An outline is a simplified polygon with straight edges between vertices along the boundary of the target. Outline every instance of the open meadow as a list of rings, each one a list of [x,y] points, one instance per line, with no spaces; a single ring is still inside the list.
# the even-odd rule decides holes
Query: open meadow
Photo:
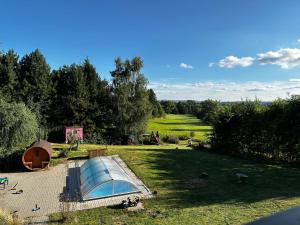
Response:
[[[210,132],[212,128],[211,126],[205,125],[198,119],[194,116],[190,115],[181,115],[167,114],[165,117],[161,118],[154,118],[149,120],[147,128],[147,132],[149,133],[159,131],[160,134],[164,136],[166,135],[175,136],[185,136],[190,137],[192,132],[195,134],[194,138],[199,140],[204,139],[206,138],[206,134]]]

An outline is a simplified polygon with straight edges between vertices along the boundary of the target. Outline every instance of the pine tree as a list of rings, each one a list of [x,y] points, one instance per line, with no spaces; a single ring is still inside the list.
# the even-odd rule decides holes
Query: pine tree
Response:
[[[18,79],[19,79],[19,88],[20,92],[19,93],[22,100],[26,103],[32,101],[35,103],[40,103],[42,104],[48,99],[51,92],[51,85],[50,68],[45,59],[38,49],[27,55],[26,55],[21,59],[20,64],[20,71]]]
[[[19,69],[18,64],[18,56],[13,50],[9,50],[6,54],[0,55],[0,89],[2,93],[8,101],[15,101],[16,99],[16,95],[17,75]]]
[[[52,107],[52,113],[51,120],[53,125],[70,125],[68,126],[77,125],[82,125],[85,123],[88,106],[89,99],[83,72],[81,66],[74,64],[70,66],[64,66],[53,72],[53,76],[52,77],[56,92],[53,102]]]
[[[20,101],[22,101],[33,110],[34,110],[37,115],[39,120],[42,125],[46,126],[48,118],[48,114],[53,88],[51,81],[50,71],[50,67],[47,63],[46,60],[38,49],[27,55],[25,55],[20,61],[20,71],[18,75],[18,83],[17,87],[18,91],[18,97]]]

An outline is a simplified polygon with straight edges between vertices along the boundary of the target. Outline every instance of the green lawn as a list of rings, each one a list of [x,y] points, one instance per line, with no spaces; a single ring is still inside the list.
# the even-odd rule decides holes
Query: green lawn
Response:
[[[158,194],[156,198],[144,201],[145,210],[134,213],[119,209],[103,208],[74,212],[64,224],[76,224],[97,225],[101,220],[103,224],[226,224],[241,224],[252,221],[260,217],[300,204],[300,169],[286,167],[275,165],[267,165],[205,152],[199,152],[180,145],[166,145],[162,146],[108,146],[108,155],[119,154],[129,166],[144,182],[152,191],[156,190]],[[198,178],[203,171],[209,174],[208,185],[204,187],[194,186],[191,181]],[[238,183],[234,174],[235,169],[249,175],[249,182],[244,185]],[[106,146],[82,145],[80,150],[75,154],[85,156],[85,149],[102,148]],[[156,211],[160,212],[156,218],[151,218],[151,213]]]
[[[202,224],[230,224],[237,225],[252,221],[263,216],[300,204],[300,169],[275,165],[269,165],[206,152],[201,152],[191,149],[185,145],[175,145],[148,146],[107,146],[109,155],[118,154],[147,186],[153,191],[158,191],[157,197],[143,201],[145,209],[139,212],[129,212],[125,210],[104,207],[96,209],[73,212],[63,224],[82,224],[86,225],[113,224],[117,225],[126,224],[157,224],[161,225]],[[148,129],[158,130],[164,134],[173,131],[179,135],[183,132],[187,132],[188,127],[197,130],[198,137],[203,137],[199,121],[192,117],[168,115],[166,120],[158,119],[151,120]],[[106,148],[106,146],[81,144],[79,150],[71,152],[70,159],[87,157],[87,149]],[[238,183],[234,173],[238,171],[248,174],[250,178],[246,184]],[[209,174],[207,185],[196,185],[192,181],[199,180],[199,176],[203,171]],[[53,158],[51,162],[52,166],[68,159]],[[54,147],[63,148],[69,146],[62,144],[54,144]],[[154,218],[151,216],[155,211],[158,216]],[[53,220],[59,219],[59,215],[54,215]],[[189,123],[184,125],[183,120]]]
[[[150,119],[148,124],[147,131],[148,133],[159,131],[161,135],[187,136],[190,136],[191,131],[195,131],[195,138],[197,139],[201,139],[205,138],[205,134],[211,131],[211,126],[203,125],[200,120],[195,117],[191,115],[180,115],[168,114],[163,118],[158,118]]]

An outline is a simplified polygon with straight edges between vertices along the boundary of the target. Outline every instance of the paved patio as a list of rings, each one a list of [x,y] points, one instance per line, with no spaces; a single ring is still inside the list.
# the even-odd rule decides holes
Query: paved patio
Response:
[[[24,219],[29,219],[33,217],[44,217],[52,213],[59,212],[61,207],[67,204],[71,211],[87,209],[120,204],[124,200],[131,196],[138,196],[141,198],[151,198],[152,196],[151,192],[143,183],[127,166],[119,156],[109,156],[119,164],[135,183],[141,192],[139,193],[106,198],[81,202],[80,200],[79,187],[80,183],[79,176],[79,168],[86,160],[68,162],[67,164],[61,164],[43,171],[12,173],[0,173],[0,177],[9,177],[9,184],[6,188],[6,190],[0,190],[0,200],[2,209],[8,212],[12,212],[16,211],[18,216]],[[13,194],[17,191],[8,190],[17,184],[16,190],[23,190],[23,194]],[[32,211],[36,204],[41,209],[35,212]],[[67,200],[61,196],[69,196]]]

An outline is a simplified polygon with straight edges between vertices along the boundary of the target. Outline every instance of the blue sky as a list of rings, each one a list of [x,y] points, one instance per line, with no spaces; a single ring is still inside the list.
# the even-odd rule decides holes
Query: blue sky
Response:
[[[0,49],[6,51],[12,47],[21,56],[38,48],[42,51],[51,67],[55,69],[64,64],[79,63],[87,56],[95,66],[101,76],[109,81],[110,77],[109,71],[114,69],[114,59],[119,56],[123,58],[130,58],[134,56],[141,56],[144,61],[144,67],[143,72],[149,80],[149,86],[155,90],[159,99],[191,99],[200,100],[208,98],[224,100],[237,100],[257,97],[263,100],[271,100],[277,97],[286,97],[290,94],[300,94],[300,15],[300,1],[260,0],[243,1],[239,0],[171,1],[106,0],[101,1],[93,0],[86,1],[82,0],[46,0],[42,1],[34,0],[19,1],[13,0],[6,1],[0,0],[1,17],[0,24]]]

